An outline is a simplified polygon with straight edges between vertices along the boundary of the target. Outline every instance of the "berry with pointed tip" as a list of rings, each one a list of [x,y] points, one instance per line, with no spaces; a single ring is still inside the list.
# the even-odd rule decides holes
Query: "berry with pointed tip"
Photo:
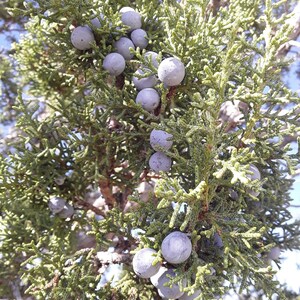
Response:
[[[154,264],[156,265],[152,265],[154,260],[157,253],[156,251],[150,248],[145,248],[140,250],[134,255],[132,263],[134,272],[140,277],[143,278],[149,278],[154,275],[159,271],[161,264],[159,263]]]
[[[116,52],[122,55],[125,59],[125,60],[129,60],[135,55],[130,52],[130,48],[135,49],[135,47],[133,43],[130,39],[125,37],[121,37],[119,40],[114,43],[115,49],[116,47]]]
[[[187,294],[189,293],[185,293],[177,300],[193,300],[201,294],[201,291],[200,290],[196,290],[193,294],[189,295]]]
[[[147,88],[143,89],[137,94],[136,101],[137,104],[141,104],[141,105],[145,110],[149,112],[153,112],[158,106],[160,102],[160,96],[158,92],[155,89],[151,88]]]
[[[65,206],[66,202],[63,198],[54,196],[55,197],[51,197],[48,202],[49,209],[54,213],[58,213],[63,210],[64,206]]]
[[[154,152],[156,153],[152,154],[149,160],[149,165],[152,170],[157,173],[161,171],[166,172],[170,170],[171,169],[172,161],[170,157],[161,152]]]
[[[142,24],[141,15],[133,9],[131,9],[128,7],[124,8],[123,7],[120,11],[121,15],[121,20],[123,24],[130,27],[130,31],[141,28]]]
[[[80,50],[86,50],[91,48],[91,45],[95,40],[92,30],[87,26],[78,26],[72,31],[71,38],[71,42],[75,48],[79,49]]]
[[[162,243],[161,248],[162,254],[165,260],[170,263],[175,264],[179,264],[185,261],[190,257],[192,250],[192,244],[190,240],[185,233],[178,231],[174,231],[165,237]]]
[[[135,46],[140,48],[141,49],[145,49],[147,47],[148,43],[148,37],[146,31],[145,31],[142,29],[135,29],[131,34],[131,39]]]
[[[158,147],[156,146],[159,146],[165,149],[165,150],[169,150],[171,147],[173,143],[172,139],[173,137],[173,135],[166,132],[162,130],[159,130],[153,129],[150,134],[150,144],[151,146],[154,150],[159,151]]]
[[[58,213],[58,216],[61,218],[68,219],[66,218],[71,218],[74,213],[74,208],[70,204],[66,203],[62,210]]]
[[[182,81],[185,75],[185,66],[179,59],[172,57],[166,59],[161,62],[158,68],[158,76],[159,78],[165,85],[170,86],[174,86],[179,85]]]
[[[126,65],[125,60],[121,54],[117,53],[110,53],[104,58],[103,63],[103,68],[109,72],[111,76],[117,76],[121,74],[124,70]]]
[[[181,292],[178,284],[174,284],[170,286],[166,286],[167,283],[176,276],[174,269],[170,269],[166,271],[159,277],[157,287],[158,291],[161,296],[166,298],[169,299],[176,299],[182,296],[184,293],[182,290]],[[186,286],[186,280],[183,280],[182,285],[183,288],[187,287]]]
[[[133,83],[138,90],[141,90],[147,88],[152,88],[156,85],[157,81],[157,77],[155,75],[151,75],[147,77],[139,78],[136,76],[134,75],[139,75],[143,76],[145,73],[142,69],[138,69],[134,74],[133,79],[132,78]],[[145,69],[146,72],[149,70]]]

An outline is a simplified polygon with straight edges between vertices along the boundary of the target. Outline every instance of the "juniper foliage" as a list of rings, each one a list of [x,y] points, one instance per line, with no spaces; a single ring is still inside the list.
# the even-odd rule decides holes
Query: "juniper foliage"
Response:
[[[158,251],[157,260],[163,260],[160,250],[161,242],[171,231],[178,230],[188,233],[193,245],[192,255],[187,261],[177,266],[178,276],[170,283],[188,282],[184,292],[202,291],[198,299],[212,299],[223,296],[233,287],[238,293],[250,291],[253,285],[270,299],[273,294],[286,298],[273,277],[275,272],[267,260],[268,253],[275,246],[285,249],[299,249],[299,222],[291,222],[289,191],[293,182],[291,178],[299,163],[299,139],[296,153],[292,153],[290,144],[284,145],[284,138],[299,132],[299,97],[284,86],[280,71],[291,62],[277,57],[278,48],[287,40],[292,28],[285,24],[288,14],[275,15],[287,1],[237,0],[226,1],[216,12],[208,0],[163,1],[147,0],[128,1],[38,0],[7,10],[16,18],[27,18],[26,33],[14,47],[14,57],[17,62],[18,93],[14,108],[18,115],[17,126],[21,133],[10,154],[0,157],[1,244],[0,277],[0,296],[12,297],[10,284],[18,285],[19,292],[40,299],[160,299],[154,286],[147,280],[138,278],[133,272],[130,256],[138,249],[149,247]],[[137,92],[132,83],[132,75],[141,63],[151,71],[145,75],[156,74],[157,70],[140,49],[133,50],[134,58],[126,62],[125,72],[116,78],[109,76],[102,66],[103,58],[114,50],[113,42],[127,33],[127,27],[121,23],[119,9],[130,5],[142,14],[142,28],[147,31],[149,42],[147,49],[159,53],[158,61],[170,56],[178,57],[186,66],[186,75],[181,85],[167,89],[161,82],[157,88],[161,95],[161,104],[154,114],[145,111],[134,102]],[[150,131],[155,128],[164,130],[173,135],[174,144],[170,150],[160,149],[174,161],[170,172],[155,174],[149,170],[148,161],[153,152],[149,143]],[[89,51],[79,51],[72,46],[70,38],[73,27],[88,24],[93,30],[96,39]],[[222,122],[219,112],[224,101],[246,103],[243,123]],[[75,214],[66,220],[50,213],[47,202],[51,196],[60,196],[75,208]],[[105,278],[105,270],[115,263],[122,269],[119,280],[107,280],[106,284],[99,285]],[[110,249],[121,256],[121,260],[103,261],[96,254]],[[144,181],[156,184],[144,200],[136,188]],[[262,180],[250,180],[249,165],[255,165],[261,174]],[[90,201],[91,193],[99,190],[102,195],[100,205]],[[94,28],[90,20],[103,14],[100,28]]]

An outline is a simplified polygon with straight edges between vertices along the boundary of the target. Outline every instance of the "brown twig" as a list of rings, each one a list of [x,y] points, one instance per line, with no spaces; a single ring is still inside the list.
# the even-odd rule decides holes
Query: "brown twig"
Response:
[[[122,89],[123,89],[125,82],[125,76],[123,73],[119,75],[116,77],[116,79],[115,83],[117,88],[121,90]]]
[[[100,215],[104,217],[106,216],[105,212],[96,207],[90,203],[87,202],[79,198],[75,198],[75,201],[81,206],[82,206],[88,210],[90,210],[94,212],[95,214]]]
[[[113,195],[111,190],[110,183],[109,179],[105,178],[107,179],[100,179],[99,182],[99,186],[102,194],[106,201],[107,206],[110,208],[114,207],[115,199]]]
[[[229,1],[215,0],[211,0],[207,7],[209,11],[212,11],[214,16],[216,15],[220,8],[220,7],[224,7],[228,5],[229,3]]]

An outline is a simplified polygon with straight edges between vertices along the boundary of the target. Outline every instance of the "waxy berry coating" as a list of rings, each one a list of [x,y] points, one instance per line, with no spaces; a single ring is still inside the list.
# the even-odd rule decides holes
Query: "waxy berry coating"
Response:
[[[121,20],[124,25],[129,26],[131,31],[137,29],[141,28],[142,24],[141,15],[137,12],[135,10],[131,9],[128,7],[125,8],[127,9],[123,8],[120,10],[121,16]]]
[[[280,256],[281,251],[279,247],[276,246],[276,247],[271,248],[271,249],[268,254],[268,256],[267,254],[268,259],[275,260],[277,260]]]
[[[140,277],[143,278],[149,278],[154,275],[159,271],[161,264],[159,263],[154,264],[156,265],[152,265],[154,260],[155,260],[155,256],[157,253],[156,251],[150,248],[145,248],[140,250],[134,255],[132,263],[134,272]]]
[[[158,146],[159,146],[165,149],[165,150],[169,150],[171,147],[173,143],[172,139],[173,137],[173,135],[166,132],[162,130],[159,130],[153,129],[150,134],[150,142],[151,146],[154,150],[159,151]]]
[[[104,16],[101,12],[99,16],[100,17],[96,17],[91,20],[91,23],[94,27],[99,28],[101,27],[101,23],[104,19]]]
[[[72,32],[71,37],[71,41],[74,47],[80,50],[86,50],[91,48],[92,47],[91,45],[95,40],[92,30],[87,26],[77,26]]]
[[[129,60],[135,55],[130,52],[130,48],[135,49],[135,47],[133,43],[130,39],[125,37],[121,37],[118,41],[116,41],[114,45],[116,49],[116,52],[120,54],[124,57],[125,60]]]
[[[171,277],[171,279],[175,277],[176,275],[175,271],[173,269],[169,269],[162,274],[158,280],[157,289],[161,296],[166,298],[169,299],[176,299],[182,296],[184,293],[182,290],[181,292],[178,284],[173,284],[170,288],[169,286],[165,286],[165,284],[169,282]],[[186,285],[186,281],[183,281],[182,286],[183,284],[183,289]]]
[[[151,75],[147,77],[139,78],[135,75],[144,75],[145,73],[142,69],[138,69],[134,74],[133,79],[132,78],[133,83],[138,90],[141,90],[147,88],[152,88],[156,85],[157,81],[157,77],[155,75]]]
[[[161,265],[158,271],[155,275],[151,276],[150,280],[152,284],[156,287],[157,287],[158,283],[158,281],[160,277],[164,272],[168,270],[166,267],[162,266]]]
[[[175,231],[166,236],[162,243],[161,247],[161,251],[164,258],[167,262],[174,264],[178,264],[182,263],[187,260],[190,256],[192,251],[192,244],[190,240],[185,233],[179,231]]]
[[[165,85],[170,86],[174,86],[179,85],[182,81],[185,75],[185,67],[183,63],[179,60],[176,58],[172,57],[166,59],[161,62],[158,68],[158,76],[159,78]]]
[[[117,53],[110,53],[104,58],[103,63],[103,68],[109,72],[111,76],[117,76],[121,74],[124,70],[126,65],[125,60],[121,54]]]
[[[261,180],[261,174],[257,167],[255,165],[251,164],[250,163],[249,169],[251,173],[252,171],[252,174],[248,174],[247,177],[251,180]]]
[[[60,218],[64,218],[64,219],[72,217],[72,216],[74,213],[75,212],[73,206],[69,205],[71,204],[65,203],[67,204],[63,207],[63,211],[62,209],[58,214],[58,215]]]
[[[137,29],[133,31],[132,31],[131,35],[131,39],[135,46],[141,48],[139,49],[144,49],[146,48],[148,44],[147,33],[142,29]]]
[[[161,152],[156,152],[150,157],[149,161],[149,165],[152,170],[157,173],[161,171],[166,172],[170,170],[171,169],[172,161],[170,157]]]
[[[54,196],[56,197],[50,197],[48,204],[50,210],[54,213],[58,213],[63,210],[64,206],[65,206],[66,202],[63,198]]]
[[[120,9],[120,13],[122,13],[122,14],[129,11],[135,11],[133,8],[129,7],[124,7]]]
[[[157,60],[158,55],[159,54],[153,51],[148,51],[143,55],[147,62],[148,59],[154,67],[157,68],[158,68],[159,64]]]
[[[247,177],[252,181],[257,180],[261,180],[261,174],[257,167],[253,164],[250,164],[249,169],[249,171],[253,174],[247,174]],[[259,191],[255,191],[251,189],[248,189],[247,192],[253,196],[256,197],[261,193]]]
[[[137,94],[136,101],[137,104],[141,104],[141,105],[145,110],[149,112],[153,112],[158,106],[160,102],[160,96],[158,92],[155,89],[151,88],[147,88],[143,89]]]

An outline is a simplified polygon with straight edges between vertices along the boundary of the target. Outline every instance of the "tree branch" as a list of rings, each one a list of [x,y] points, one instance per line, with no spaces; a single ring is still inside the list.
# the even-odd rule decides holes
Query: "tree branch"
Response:
[[[83,207],[92,211],[96,214],[104,217],[106,216],[105,212],[96,207],[90,203],[83,200],[79,198],[75,198],[76,203],[81,206],[83,206]]]
[[[229,1],[227,0],[211,0],[209,4],[208,5],[208,9],[212,11],[214,16],[216,15],[220,8],[220,7],[224,7],[228,5],[229,3]]]
[[[115,202],[115,199],[112,193],[110,186],[109,180],[107,179],[101,179],[100,178],[99,183],[100,190],[102,194],[105,199],[106,203],[107,204],[109,208],[113,207]]]

